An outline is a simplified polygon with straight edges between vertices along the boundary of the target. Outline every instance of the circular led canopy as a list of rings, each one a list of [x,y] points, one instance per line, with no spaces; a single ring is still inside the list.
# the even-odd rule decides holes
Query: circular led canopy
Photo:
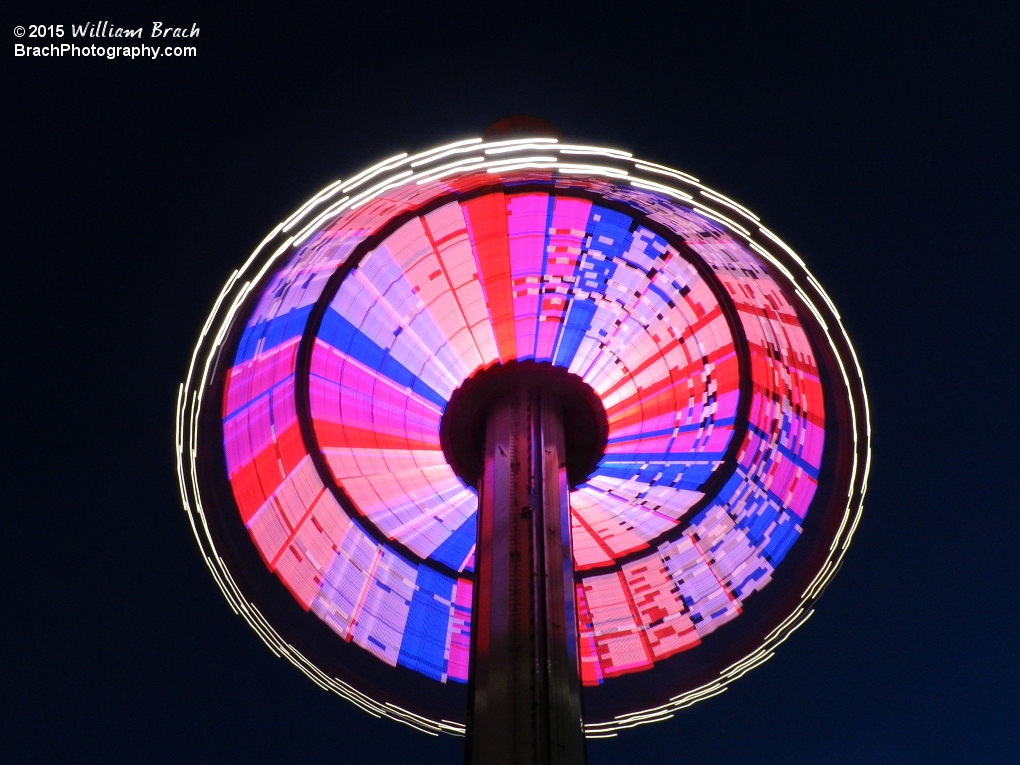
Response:
[[[478,413],[502,376],[524,375],[570,391],[575,452],[586,455],[573,469],[570,504],[586,732],[596,737],[671,715],[675,710],[721,692],[728,682],[771,657],[773,648],[810,616],[812,603],[837,568],[858,521],[869,465],[867,404],[856,359],[833,306],[800,259],[750,212],[686,174],[612,150],[536,138],[497,142],[462,141],[412,156],[400,155],[325,188],[273,231],[228,282],[207,321],[179,400],[177,445],[182,494],[205,557],[227,598],[270,646],[321,684],[368,710],[431,732],[463,732],[468,667],[477,497],[472,482]]]

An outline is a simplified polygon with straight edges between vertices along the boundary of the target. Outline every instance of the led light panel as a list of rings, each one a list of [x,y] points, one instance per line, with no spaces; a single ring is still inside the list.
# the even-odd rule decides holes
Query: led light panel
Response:
[[[822,313],[839,326],[825,301],[809,302],[791,269],[800,265],[749,213],[685,175],[603,151],[598,165],[573,165],[583,147],[504,148],[491,157],[474,141],[403,159],[326,190],[275,233],[280,246],[229,307],[217,344],[226,348],[218,416],[225,472],[236,513],[259,556],[301,609],[378,660],[445,684],[467,682],[477,497],[450,467],[439,442],[440,423],[452,393],[482,369],[527,360],[561,367],[588,384],[605,407],[609,431],[606,453],[594,472],[570,494],[582,682],[592,689],[696,650],[753,604],[802,535],[810,514],[824,513],[810,545],[831,545],[824,555],[802,554],[794,585],[819,585],[794,599],[802,610],[834,569],[857,520],[867,467],[859,468],[862,388],[848,388],[844,345],[836,346]],[[602,733],[636,720],[632,697],[616,723],[592,721],[589,733]],[[789,619],[762,640],[765,648],[800,623]],[[391,710],[386,713],[417,725],[457,728]],[[747,619],[764,636],[761,616]]]

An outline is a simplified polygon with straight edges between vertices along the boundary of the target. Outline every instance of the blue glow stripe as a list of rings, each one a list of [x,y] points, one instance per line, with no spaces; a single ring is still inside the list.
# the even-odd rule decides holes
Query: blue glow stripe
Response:
[[[255,357],[256,352],[265,352],[281,344],[294,337],[301,335],[307,323],[312,306],[304,306],[268,320],[257,322],[254,326],[246,327],[240,340],[234,362],[234,367]],[[258,343],[265,338],[260,349]]]
[[[773,495],[748,481],[747,475],[738,469],[729,479],[715,500],[692,520],[691,526],[697,526],[703,523],[710,513],[723,507],[735,522],[735,526],[745,532],[750,543],[759,549],[757,556],[775,569],[801,534],[797,528],[798,519]],[[743,510],[739,516],[735,515],[731,508],[744,498]]]
[[[789,550],[799,537],[800,533],[797,528],[797,518],[791,513],[785,509],[779,514],[778,525],[772,532],[768,542],[761,552],[761,557],[774,567],[779,565]]]
[[[445,657],[446,638],[450,625],[450,607],[455,581],[423,565],[418,567],[418,573],[398,656],[399,664],[436,680],[443,680],[447,670],[447,661]],[[448,602],[443,603],[438,597]]]
[[[659,287],[652,282],[650,282],[648,286],[649,290],[657,295],[663,302],[665,306],[675,305],[675,302]]]
[[[630,441],[636,441],[645,438],[673,435],[675,429],[678,434],[696,431],[703,427],[707,427],[709,421],[715,428],[731,426],[735,423],[736,417],[734,417],[710,420],[705,423],[693,423],[675,428],[672,427],[633,435],[622,436],[608,439],[607,444],[624,443]]]
[[[731,582],[731,590],[735,598],[741,599],[750,593],[744,590],[754,590],[755,583],[763,577],[770,573],[771,568],[768,564],[760,566],[749,573],[739,582]],[[757,556],[760,561],[762,556]]]
[[[726,451],[699,452],[684,452],[675,454],[651,453],[610,453],[605,455],[600,465],[623,463],[633,463],[637,465],[650,464],[668,465],[673,464],[690,464],[696,462],[717,461],[722,459]]]
[[[428,558],[444,564],[453,569],[459,571],[476,543],[476,533],[477,513],[473,513],[441,544],[433,552]]]
[[[400,385],[409,388],[423,398],[445,408],[447,400],[393,358],[387,349],[381,348],[351,323],[331,308],[327,308],[317,337]]]
[[[575,285],[566,320],[559,326],[554,345],[554,364],[568,369],[590,327],[597,310],[594,300],[576,298],[576,291],[593,292],[605,296],[606,283],[613,275],[617,267],[617,260],[624,260],[622,256],[630,247],[633,236],[629,229],[633,222],[632,217],[593,204],[586,223],[580,256],[574,270]],[[606,255],[606,261],[586,261],[588,251],[593,248]],[[591,279],[600,272],[591,267],[593,263],[600,263],[602,279]],[[599,236],[605,236],[614,240],[610,246],[598,241]],[[590,274],[589,279],[598,282],[594,287],[584,283],[584,274]],[[583,244],[584,240],[589,240],[589,247]]]
[[[610,278],[615,271],[617,263],[630,248],[632,243],[633,235],[630,228],[634,220],[627,215],[605,208],[593,204],[586,229],[591,238],[587,251],[594,250],[603,254],[607,259],[607,263],[612,263],[612,271],[605,274],[606,279]],[[599,240],[601,236],[611,239],[612,243],[606,243]],[[600,294],[606,294],[603,287]],[[595,220],[596,214],[600,220]]]
[[[543,314],[542,307],[544,301],[546,285],[545,278],[548,265],[550,240],[556,196],[550,193],[547,197],[547,206],[542,250],[541,267],[541,273],[539,279],[539,289],[537,313],[535,319],[535,338],[532,357],[538,360],[537,351],[540,334],[540,319]],[[554,339],[553,350],[556,347]]]
[[[745,511],[739,518],[735,519],[737,528],[744,530],[752,544],[761,548],[771,536],[770,531],[778,521],[783,511],[772,496],[763,497],[749,498],[745,504]]]
[[[653,238],[649,240],[639,238],[639,241],[646,241],[646,247],[642,251],[647,257],[653,261],[663,261],[663,254],[653,249],[651,255],[649,252],[650,245],[655,242],[661,242],[666,245],[664,240],[653,234]],[[644,266],[626,257],[626,252],[618,259],[624,264],[631,268],[647,275],[648,271]],[[640,227],[631,234],[632,241],[637,233],[645,234],[652,233],[642,227]],[[661,273],[657,268],[656,275]]]
[[[559,330],[558,346],[553,361],[554,365],[569,368],[582,342],[591,326],[592,320],[598,309],[592,300],[571,297],[566,320]]]
[[[776,494],[769,488],[765,488],[761,483],[759,477],[749,478],[745,468],[741,467],[735,474],[741,477],[745,484],[746,490],[755,492],[759,494],[758,498],[754,502],[755,505],[761,504],[767,501],[783,512],[787,512],[787,506],[783,498]],[[810,503],[808,509],[810,511]]]
[[[657,463],[649,461],[629,462],[611,462],[604,460],[592,475],[623,480],[636,480],[651,485],[654,480],[654,485],[693,490],[699,490],[714,471],[715,467],[710,464],[677,463],[665,464],[661,460]]]
[[[786,459],[788,459],[810,476],[817,480],[819,475],[820,467],[814,466],[807,462],[788,448],[777,443],[775,447],[778,452]],[[763,440],[767,444],[770,440],[773,434],[767,434],[754,425],[749,422],[748,430],[756,435]]]

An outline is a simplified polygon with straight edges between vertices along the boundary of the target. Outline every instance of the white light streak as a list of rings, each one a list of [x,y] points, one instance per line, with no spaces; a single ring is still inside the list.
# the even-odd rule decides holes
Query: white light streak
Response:
[[[509,146],[504,146],[493,148],[485,149],[484,154],[489,155],[502,154],[524,150],[528,149],[540,151],[549,147],[536,141]]]
[[[787,252],[797,263],[806,268],[806,265],[800,257],[787,245],[780,238],[764,227],[759,227],[760,232]]]
[[[772,658],[776,654],[769,652],[761,657],[756,661],[745,666],[742,670],[735,674],[727,676],[728,682],[733,682],[739,679],[752,670],[762,665]]]
[[[797,281],[791,272],[777,259],[773,255],[763,248],[756,242],[749,240],[749,246],[757,253],[763,257],[771,264],[775,267],[796,287]]]
[[[453,155],[461,154],[475,151],[479,149],[479,145],[468,145],[452,148],[424,159],[409,163],[412,168],[432,163]]]
[[[512,145],[522,146],[533,143],[549,145],[558,143],[558,139],[538,137],[536,138],[528,138],[512,139],[485,143],[482,148],[506,146],[514,146]]]
[[[619,178],[627,177],[628,173],[624,170],[597,165],[559,163],[558,168],[559,172],[573,174],[593,174]]]
[[[412,175],[414,171],[406,170],[388,178],[365,190],[350,199],[352,208],[360,201],[368,197],[377,191],[381,190],[389,186],[395,182]]]
[[[413,171],[407,170],[385,180],[356,196],[351,199],[350,206],[352,210],[370,201],[384,191],[397,186],[402,185],[402,179],[406,178],[413,175]]]
[[[609,148],[589,146],[582,146],[568,145],[560,149],[560,154],[589,155],[598,155],[623,159],[633,157],[631,153],[624,151]]]
[[[315,232],[322,223],[340,214],[349,204],[349,197],[344,196],[320,214],[296,234],[292,239],[294,246],[296,247],[303,243],[311,234]]]
[[[673,177],[686,182],[698,184],[699,180],[695,177],[685,173],[663,166],[653,163],[642,161],[638,161],[635,165],[637,169],[648,171]]]
[[[465,159],[445,164],[428,170],[420,179],[416,181],[417,185],[425,184],[450,174],[460,172],[468,166],[480,164],[485,161],[483,157],[471,157]]]
[[[483,167],[490,168],[507,168],[515,166],[517,164],[538,162],[557,163],[558,159],[553,156],[527,156],[501,160],[497,160],[486,162]]]
[[[693,202],[693,206],[695,207],[698,214],[704,215],[714,220],[740,232],[746,237],[750,237],[750,232],[745,228],[731,219],[713,209],[708,208],[697,202]]]
[[[279,224],[266,236],[236,273],[237,276],[243,275],[248,268],[254,261],[263,248],[282,230],[283,224]],[[211,321],[216,311],[215,307],[207,320],[207,324]],[[224,292],[229,288],[230,282],[228,279],[228,285],[224,288]]]
[[[404,152],[381,162],[365,170],[351,178],[346,185],[343,186],[341,190],[346,193],[379,174],[402,164],[400,160],[408,156],[406,152]]]
[[[815,305],[798,287],[795,291],[797,295],[801,300],[811,311],[823,329],[827,331],[828,327]]]
[[[693,196],[669,186],[639,178],[634,178],[630,181],[634,186],[660,192],[675,197],[684,201],[693,201]]]
[[[282,230],[287,232],[307,214],[314,207],[330,198],[341,191],[342,180],[337,180],[322,190],[317,195],[307,202],[286,220],[282,225]]]
[[[435,155],[448,150],[465,146],[470,147],[478,144],[482,142],[482,138],[475,137],[454,142],[408,157],[405,162],[410,164],[411,168],[419,165],[424,164],[421,160]]]
[[[807,278],[811,284],[823,299],[831,311],[835,316],[838,321],[841,318],[833,303],[825,291],[809,272]]]
[[[718,193],[709,191],[708,189],[702,188],[699,192],[707,198],[724,205],[732,209],[738,213],[752,221],[759,222],[761,219],[742,206],[730,199]]]
[[[825,562],[825,565],[818,572],[801,596],[803,598],[810,598],[819,581],[823,581],[824,575],[831,569],[833,565],[831,560]],[[831,551],[834,548],[830,548]]]
[[[487,172],[491,174],[527,169],[538,170],[548,169],[556,167],[553,163],[536,161],[527,161],[518,163],[493,167],[488,167]],[[478,166],[481,168],[486,166]]]

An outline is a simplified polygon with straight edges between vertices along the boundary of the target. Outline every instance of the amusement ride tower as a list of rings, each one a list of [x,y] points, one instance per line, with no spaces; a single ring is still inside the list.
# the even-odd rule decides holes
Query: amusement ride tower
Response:
[[[466,735],[468,763],[584,763],[585,741],[670,717],[759,665],[811,615],[814,601],[838,568],[859,520],[870,456],[867,402],[856,358],[834,306],[799,257],[745,208],[687,174],[613,149],[524,136],[464,140],[412,155],[399,154],[322,190],[276,227],[225,285],[204,327],[178,400],[177,449],[182,496],[205,560],[228,600],[270,647],[318,683],[376,716],[386,716],[432,734]]]

